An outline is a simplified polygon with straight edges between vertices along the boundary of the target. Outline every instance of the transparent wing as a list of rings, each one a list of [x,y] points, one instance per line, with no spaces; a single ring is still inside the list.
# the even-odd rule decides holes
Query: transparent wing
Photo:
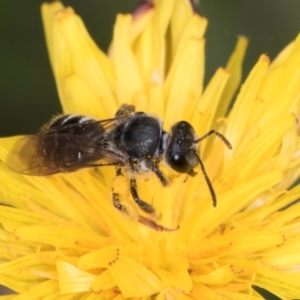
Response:
[[[44,126],[42,130],[35,135],[23,137],[17,141],[8,155],[5,162],[8,167],[14,171],[23,174],[40,176],[49,175],[61,172],[71,172],[83,168],[108,165],[124,165],[124,156],[121,152],[114,148],[113,142],[109,140],[109,133],[116,125],[126,121],[132,115],[123,115],[120,117],[98,121],[90,119],[78,124],[59,125],[54,125],[50,121],[50,126]]]

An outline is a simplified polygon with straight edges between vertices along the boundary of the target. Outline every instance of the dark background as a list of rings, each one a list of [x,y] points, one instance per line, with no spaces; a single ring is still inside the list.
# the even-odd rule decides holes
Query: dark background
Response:
[[[56,113],[61,111],[55,85],[46,50],[40,13],[40,5],[42,1],[33,0],[29,1],[19,1],[1,0],[0,7],[0,136],[34,133]],[[219,66],[225,66],[228,58],[233,49],[238,35],[246,35],[250,41],[244,65],[244,74],[247,74],[261,53],[266,53],[273,59],[282,48],[297,36],[300,28],[300,0],[201,0],[200,5],[200,13],[209,19],[209,24],[206,36],[206,83]],[[138,0],[66,0],[63,4],[72,6],[83,19],[90,33],[96,42],[102,49],[106,50],[110,40],[116,12],[130,12],[138,2]]]

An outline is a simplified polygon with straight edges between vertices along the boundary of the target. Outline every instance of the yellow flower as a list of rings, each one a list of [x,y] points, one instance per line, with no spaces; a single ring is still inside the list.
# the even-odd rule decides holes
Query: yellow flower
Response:
[[[137,111],[144,111],[163,119],[166,131],[178,120],[187,120],[193,125],[199,138],[213,128],[223,133],[233,146],[231,151],[217,138],[211,137],[201,142],[201,155],[217,196],[217,207],[213,207],[210,191],[201,172],[192,179],[170,173],[172,184],[164,188],[154,175],[150,175],[147,181],[140,177],[138,182],[141,198],[152,204],[161,217],[157,222],[167,228],[181,227],[174,231],[156,231],[136,221],[141,213],[129,197],[122,199],[130,212],[127,218],[114,208],[111,202],[111,187],[127,192],[127,177],[114,179],[114,167],[89,169],[46,177],[25,176],[9,170],[4,162],[17,137],[1,139],[0,197],[2,205],[0,209],[0,283],[14,290],[18,295],[5,296],[0,299],[122,299],[126,298],[161,299],[263,299],[252,287],[262,287],[284,299],[297,299],[300,294],[300,203],[294,203],[300,196],[300,185],[286,191],[298,177],[300,172],[299,141],[297,126],[300,107],[300,37],[291,43],[270,66],[268,57],[262,55],[244,83],[230,112],[225,116],[240,79],[240,68],[247,42],[244,38],[240,39],[226,69],[218,69],[203,92],[204,56],[204,33],[208,21],[194,12],[189,2],[184,0],[156,0],[154,5],[144,3],[133,15],[118,15],[114,29],[113,39],[108,56],[99,50],[88,34],[81,20],[71,8],[64,8],[60,1],[42,5],[42,11],[49,54],[64,113],[77,113],[103,119],[112,118],[122,103],[133,104]],[[161,163],[164,172],[171,171]]]

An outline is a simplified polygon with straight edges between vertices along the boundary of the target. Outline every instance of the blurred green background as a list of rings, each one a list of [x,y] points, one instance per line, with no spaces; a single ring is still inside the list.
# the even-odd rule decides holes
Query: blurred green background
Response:
[[[1,0],[0,9],[0,136],[34,133],[56,113],[61,111],[57,94],[46,50],[40,13],[40,5],[42,1],[33,0],[29,1],[19,1]],[[206,83],[219,66],[225,66],[228,58],[233,49],[238,35],[245,35],[251,40],[244,63],[244,78],[258,58],[261,53],[266,53],[273,59],[282,48],[297,36],[300,28],[300,0],[201,0],[200,5],[200,13],[209,19],[206,46]],[[116,12],[130,12],[138,2],[138,0],[66,0],[63,4],[72,6],[83,19],[90,33],[98,44],[103,50],[107,49],[112,33]],[[278,299],[269,297],[266,299]]]

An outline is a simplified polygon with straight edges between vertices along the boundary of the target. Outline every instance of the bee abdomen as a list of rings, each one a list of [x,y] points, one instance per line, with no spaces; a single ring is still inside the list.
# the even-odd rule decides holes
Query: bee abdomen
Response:
[[[76,125],[86,123],[90,121],[95,121],[91,118],[86,116],[71,114],[69,115],[61,115],[53,118],[49,123],[45,125],[45,128],[49,129],[55,127],[63,125],[65,126],[70,125]]]

